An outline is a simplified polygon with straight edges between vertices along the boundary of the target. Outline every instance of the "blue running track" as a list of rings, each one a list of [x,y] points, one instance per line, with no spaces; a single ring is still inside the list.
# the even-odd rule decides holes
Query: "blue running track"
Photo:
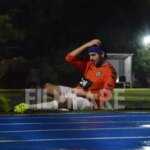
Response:
[[[54,114],[18,115],[0,115],[0,150],[34,150],[66,150],[70,149],[75,150],[84,150],[86,149],[99,150],[150,150],[150,113],[65,113],[63,114]]]

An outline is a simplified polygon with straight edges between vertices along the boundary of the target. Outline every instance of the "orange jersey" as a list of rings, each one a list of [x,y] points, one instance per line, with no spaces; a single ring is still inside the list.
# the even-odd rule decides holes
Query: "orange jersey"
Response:
[[[91,81],[91,85],[85,90],[87,91],[91,91],[93,93],[99,93],[100,91],[100,89],[107,89],[112,91],[115,85],[116,79],[116,72],[112,65],[110,64],[104,66],[96,67],[91,60],[80,60],[79,58],[72,56],[69,54],[67,54],[65,60],[69,63],[80,70],[81,70],[85,78]],[[78,88],[82,88],[79,84],[77,87]]]

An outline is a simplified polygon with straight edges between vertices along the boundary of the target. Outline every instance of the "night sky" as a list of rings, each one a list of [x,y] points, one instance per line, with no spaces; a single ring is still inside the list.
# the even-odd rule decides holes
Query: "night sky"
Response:
[[[67,1],[66,5],[67,9],[64,11],[66,16],[67,22],[66,20],[66,25],[68,29],[68,33],[72,39],[78,41],[78,39],[90,39],[94,37],[97,37],[103,40],[106,47],[107,47],[112,51],[121,51],[121,49],[124,51],[134,51],[140,44],[140,38],[145,34],[149,32],[150,22],[150,0],[81,0],[83,1],[76,0],[73,1]],[[79,31],[81,32],[74,32]]]
[[[45,50],[44,51],[52,49],[68,49],[73,48],[82,44],[85,42],[94,38],[100,38],[107,49],[111,52],[135,52],[137,48],[141,47],[141,43],[142,36],[150,33],[150,0],[27,0],[0,0],[0,9],[1,15],[5,14],[9,14],[14,27],[26,34],[21,37],[25,37],[21,41],[24,45],[27,49],[36,49],[37,55],[40,55],[40,49]],[[20,41],[17,38],[16,43],[17,45]],[[8,40],[7,45],[10,46],[10,40]]]
[[[60,81],[58,76],[64,72],[64,70],[69,74],[74,74],[65,63],[64,58],[66,53],[92,39],[97,38],[101,39],[104,46],[107,50],[108,53],[134,53],[134,73],[139,81],[149,75],[147,70],[149,70],[149,56],[148,52],[138,50],[144,49],[141,41],[144,36],[150,34],[150,0],[0,0],[0,50],[1,48],[0,55],[2,59],[10,59],[15,57],[22,56],[29,61],[29,68],[41,68],[44,73],[43,82],[49,80],[56,81]],[[146,80],[141,82],[146,83]],[[50,74],[54,74],[51,77]],[[142,86],[147,86],[146,84]],[[140,53],[144,52],[144,54]]]

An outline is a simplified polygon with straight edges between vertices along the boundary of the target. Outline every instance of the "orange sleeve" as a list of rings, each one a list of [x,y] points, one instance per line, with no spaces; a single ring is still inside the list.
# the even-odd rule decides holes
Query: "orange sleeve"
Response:
[[[78,57],[70,55],[70,53],[68,53],[65,58],[66,62],[72,65],[76,68],[82,71],[83,73],[85,71],[87,64],[88,61],[79,59]]]
[[[99,100],[102,101],[107,101],[111,99],[112,97],[112,93],[115,86],[116,80],[117,75],[115,70],[114,69],[110,69],[112,70],[108,71],[104,80],[104,84],[102,89],[100,91],[99,96]]]
[[[115,86],[116,80],[116,72],[114,71],[115,72],[112,71],[110,72],[108,72],[107,76],[104,80],[104,84],[103,89],[111,90],[112,91]]]

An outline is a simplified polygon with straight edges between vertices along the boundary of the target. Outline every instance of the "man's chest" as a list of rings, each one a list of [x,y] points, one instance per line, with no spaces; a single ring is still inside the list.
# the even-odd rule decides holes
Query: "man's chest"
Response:
[[[100,68],[96,69],[98,68],[92,68],[90,69],[86,72],[84,76],[88,79],[94,82],[98,80],[103,80],[104,74],[105,76],[105,71]]]

